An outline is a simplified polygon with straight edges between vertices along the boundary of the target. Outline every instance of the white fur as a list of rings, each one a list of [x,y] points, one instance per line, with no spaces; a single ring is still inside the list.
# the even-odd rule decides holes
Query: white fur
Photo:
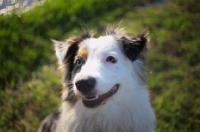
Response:
[[[130,61],[123,52],[122,48],[119,43],[114,36],[110,35],[109,36],[101,37],[96,39],[94,38],[84,40],[80,45],[80,50],[83,46],[88,49],[88,54],[86,63],[82,67],[80,72],[76,74],[73,83],[78,79],[83,76],[92,76],[96,78],[96,82],[95,89],[97,95],[106,93],[108,91],[116,84],[120,84],[119,88],[116,94],[106,100],[106,102],[94,108],[88,108],[82,105],[82,95],[77,89],[74,84],[74,90],[78,97],[78,101],[76,102],[74,106],[65,101],[62,106],[62,112],[58,123],[57,132],[134,132],[155,132],[155,116],[152,109],[150,105],[149,96],[147,86],[143,80],[139,76],[142,74],[139,67],[141,67],[143,63],[143,60],[138,59],[133,62]],[[112,56],[116,58],[117,62],[115,64],[106,61],[107,56]],[[63,60],[62,53],[56,52],[61,61]]]
[[[55,45],[56,56],[58,57],[60,65],[61,64],[62,64],[65,58],[67,49],[68,48],[68,44],[66,47],[65,42],[59,41],[58,41],[51,39],[51,40]]]

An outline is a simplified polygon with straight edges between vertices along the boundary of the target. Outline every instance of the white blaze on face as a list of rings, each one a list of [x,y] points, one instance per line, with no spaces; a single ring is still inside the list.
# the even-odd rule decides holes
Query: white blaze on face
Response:
[[[96,83],[95,88],[94,90],[96,95],[104,94],[105,93],[109,91],[114,85],[119,84],[126,81],[127,74],[131,74],[126,71],[125,69],[127,68],[125,62],[126,61],[128,60],[125,56],[122,50],[122,47],[120,47],[120,43],[115,37],[110,35],[110,36],[101,37],[96,39],[94,38],[83,41],[80,45],[79,52],[83,49],[87,49],[87,56],[85,62],[82,66],[80,72],[78,72],[75,76],[74,81],[74,85],[76,81],[82,77],[86,77],[88,76],[93,77],[96,79]],[[117,61],[114,63],[107,61],[108,57],[112,57]],[[76,88],[74,89],[77,94],[80,94],[78,90]]]

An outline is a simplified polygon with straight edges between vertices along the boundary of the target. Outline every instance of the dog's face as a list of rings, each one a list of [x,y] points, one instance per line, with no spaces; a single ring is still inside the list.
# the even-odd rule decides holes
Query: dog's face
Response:
[[[87,33],[69,39],[65,42],[61,42],[55,41],[56,53],[62,66],[64,74],[64,82],[68,88],[68,94],[66,98],[69,101],[75,102],[80,99],[81,99],[85,107],[92,108],[102,105],[107,101],[112,98],[117,97],[117,93],[121,91],[121,89],[126,89],[126,84],[131,84],[128,82],[132,80],[132,73],[129,69],[133,69],[132,63],[139,58],[144,59],[144,53],[146,49],[146,44],[147,40],[145,32],[134,36],[128,35],[121,30],[110,30],[107,36],[96,38],[90,37],[92,36]]]

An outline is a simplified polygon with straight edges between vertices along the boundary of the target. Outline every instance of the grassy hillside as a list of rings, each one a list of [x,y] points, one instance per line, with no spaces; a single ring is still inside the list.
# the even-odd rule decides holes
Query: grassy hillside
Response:
[[[21,132],[23,131],[32,132],[36,131],[41,120],[49,113],[57,110],[60,104],[60,94],[62,87],[60,83],[60,73],[57,68],[55,56],[52,43],[50,42],[50,38],[61,40],[77,33],[83,25],[92,30],[102,32],[107,25],[115,24],[120,22],[119,26],[126,26],[128,32],[135,33],[139,32],[149,27],[151,39],[151,48],[148,57],[147,69],[148,69],[148,78],[152,100],[152,104],[157,117],[157,132],[186,132],[191,131],[196,132],[200,131],[200,75],[200,56],[198,52],[200,48],[200,5],[198,0],[192,0],[189,2],[185,0],[174,0],[164,4],[158,5],[151,5],[149,0],[137,1],[139,0],[128,0],[125,5],[123,0],[119,0],[115,2],[107,0],[80,0],[76,1],[70,0],[60,0],[56,2],[48,1],[42,6],[37,7],[25,13],[19,15],[15,14],[0,16],[0,88],[0,132]]]

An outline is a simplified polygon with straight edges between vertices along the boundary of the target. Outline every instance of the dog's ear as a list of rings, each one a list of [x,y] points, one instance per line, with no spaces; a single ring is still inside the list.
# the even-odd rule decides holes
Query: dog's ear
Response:
[[[146,30],[138,34],[133,36],[129,35],[122,36],[120,39],[122,43],[123,48],[126,55],[131,61],[133,61],[137,59],[139,57],[144,59],[145,57],[148,46],[149,45],[147,45],[149,41],[148,34],[148,30]]]
[[[67,62],[71,60],[70,58],[73,58],[73,55],[74,57],[78,49],[78,44],[82,41],[87,38],[89,38],[92,36],[88,33],[90,32],[84,31],[83,32],[83,33],[77,36],[73,37],[72,37],[68,39],[65,42],[61,41],[52,40],[52,39],[50,40],[54,43],[55,47],[56,54],[59,60],[60,64],[61,64],[66,60]]]
[[[147,29],[140,33],[136,35],[134,35],[128,34],[124,32],[124,28],[108,28],[106,32],[108,35],[112,35],[116,36],[119,41],[121,42],[125,55],[132,61],[136,60],[139,57],[143,59],[145,59],[146,53],[148,46],[149,39],[148,35],[148,31]]]
[[[69,46],[66,42],[61,41],[57,41],[52,39],[50,40],[54,43],[56,55],[60,63],[61,64],[62,64],[64,60]]]

